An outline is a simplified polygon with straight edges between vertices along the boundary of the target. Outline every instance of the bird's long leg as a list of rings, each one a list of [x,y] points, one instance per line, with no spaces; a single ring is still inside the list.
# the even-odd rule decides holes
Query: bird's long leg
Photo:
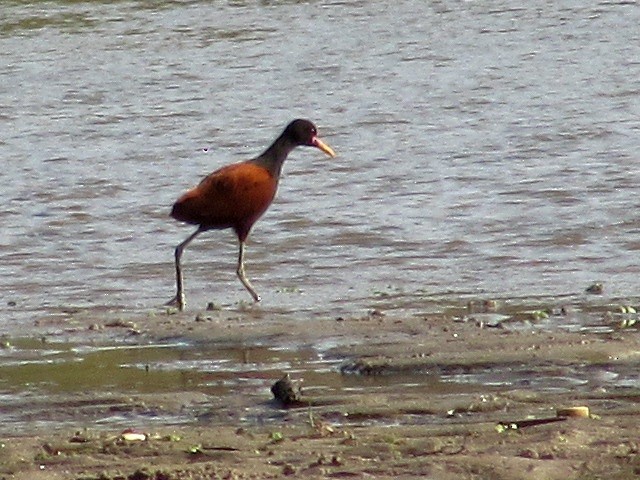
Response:
[[[177,288],[177,292],[175,297],[166,304],[169,305],[176,305],[180,311],[183,311],[185,307],[185,298],[183,286],[183,277],[181,263],[180,264],[182,254],[187,245],[197,237],[203,230],[199,228],[175,248],[175,254],[176,280]]]
[[[239,242],[239,251],[237,273],[236,271],[238,277],[244,286],[249,292],[253,298],[255,302],[259,302],[261,299],[260,297],[246,277],[244,269],[244,258],[245,242],[241,240]]]

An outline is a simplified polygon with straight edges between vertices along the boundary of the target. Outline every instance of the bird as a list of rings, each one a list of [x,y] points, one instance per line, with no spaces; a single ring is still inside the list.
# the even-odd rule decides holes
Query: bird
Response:
[[[175,220],[189,224],[197,225],[197,229],[175,248],[176,296],[166,304],[177,306],[181,312],[186,306],[181,258],[184,250],[200,234],[209,230],[233,229],[237,237],[239,246],[236,275],[256,303],[262,300],[245,274],[245,245],[251,229],[255,223],[266,211],[275,197],[283,164],[290,152],[298,146],[308,146],[317,148],[332,158],[336,156],[334,150],[319,138],[317,128],[311,121],[304,119],[295,119],[287,125],[285,129],[263,153],[252,159],[224,166],[205,177],[199,184],[179,197],[172,207],[171,215]]]

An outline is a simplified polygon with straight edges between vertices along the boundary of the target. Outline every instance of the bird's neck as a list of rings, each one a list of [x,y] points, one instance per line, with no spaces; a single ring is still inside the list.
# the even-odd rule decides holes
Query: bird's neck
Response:
[[[275,140],[272,145],[265,150],[262,154],[251,161],[251,163],[261,166],[270,172],[270,173],[276,180],[279,179],[282,168],[282,166],[288,155],[296,146],[283,136],[281,136]]]

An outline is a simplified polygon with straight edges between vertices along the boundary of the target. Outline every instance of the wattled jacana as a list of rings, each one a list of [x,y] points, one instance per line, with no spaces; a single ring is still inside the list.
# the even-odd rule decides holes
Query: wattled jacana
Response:
[[[291,151],[298,146],[311,146],[319,149],[332,157],[336,156],[334,151],[318,138],[316,126],[308,120],[298,119],[291,122],[277,139],[259,157],[220,168],[203,179],[198,185],[181,196],[173,206],[171,215],[174,219],[198,226],[197,230],[175,248],[175,258],[177,289],[176,297],[168,303],[177,305],[180,310],[184,310],[185,302],[181,257],[184,250],[199,234],[208,230],[230,228],[234,230],[239,242],[239,251],[237,269],[237,276],[256,302],[260,301],[260,297],[245,275],[244,262],[245,242],[253,225],[269,207],[275,196],[283,163]]]

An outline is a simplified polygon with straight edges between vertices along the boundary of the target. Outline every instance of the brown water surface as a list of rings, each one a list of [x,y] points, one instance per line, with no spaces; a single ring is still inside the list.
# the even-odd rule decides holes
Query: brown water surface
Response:
[[[638,365],[637,310],[640,237],[640,203],[637,189],[640,116],[640,11],[633,2],[531,2],[516,8],[511,2],[365,1],[67,1],[29,2],[12,0],[0,8],[0,158],[0,334],[0,433],[8,436],[86,428],[108,430],[203,425],[223,428],[304,423],[311,413],[338,427],[402,426],[399,437],[416,425],[456,427],[477,433],[473,426],[482,421],[492,435],[495,422],[550,414],[559,406],[586,403],[607,421],[589,426],[594,449],[613,431],[637,431]],[[175,199],[214,168],[258,154],[295,117],[310,117],[339,156],[331,161],[314,150],[297,149],[287,162],[276,202],[251,233],[246,270],[264,301],[255,307],[235,276],[236,242],[231,232],[209,232],[188,248],[185,259],[188,312],[175,315],[160,306],[174,294],[173,248],[192,231],[167,216]],[[316,402],[311,409],[284,411],[270,401],[269,386],[287,371]],[[601,295],[584,293],[594,281],[605,284]],[[504,441],[490,436],[476,441],[482,447]],[[581,462],[585,455],[581,436],[574,442]],[[539,444],[561,443],[558,436],[548,435]],[[613,446],[608,459],[625,463]]]
[[[504,3],[461,2],[454,5],[411,0],[399,2],[95,2],[5,2],[0,13],[0,114],[3,123],[1,184],[0,287],[3,301],[11,304],[0,324],[26,321],[53,308],[70,306],[154,307],[173,295],[172,249],[192,231],[167,217],[173,200],[207,173],[221,165],[259,153],[291,118],[311,117],[340,156],[333,161],[302,148],[290,157],[276,203],[254,230],[248,253],[248,271],[268,308],[341,315],[376,306],[382,294],[394,293],[398,308],[419,312],[430,299],[482,294],[512,297],[579,295],[592,281],[606,281],[606,296],[636,299],[638,268],[633,260],[640,246],[636,187],[640,77],[639,11],[630,3],[531,3],[519,9]],[[210,300],[226,307],[249,298],[235,277],[236,242],[230,232],[210,232],[185,253],[187,294],[192,306],[204,307]]]

